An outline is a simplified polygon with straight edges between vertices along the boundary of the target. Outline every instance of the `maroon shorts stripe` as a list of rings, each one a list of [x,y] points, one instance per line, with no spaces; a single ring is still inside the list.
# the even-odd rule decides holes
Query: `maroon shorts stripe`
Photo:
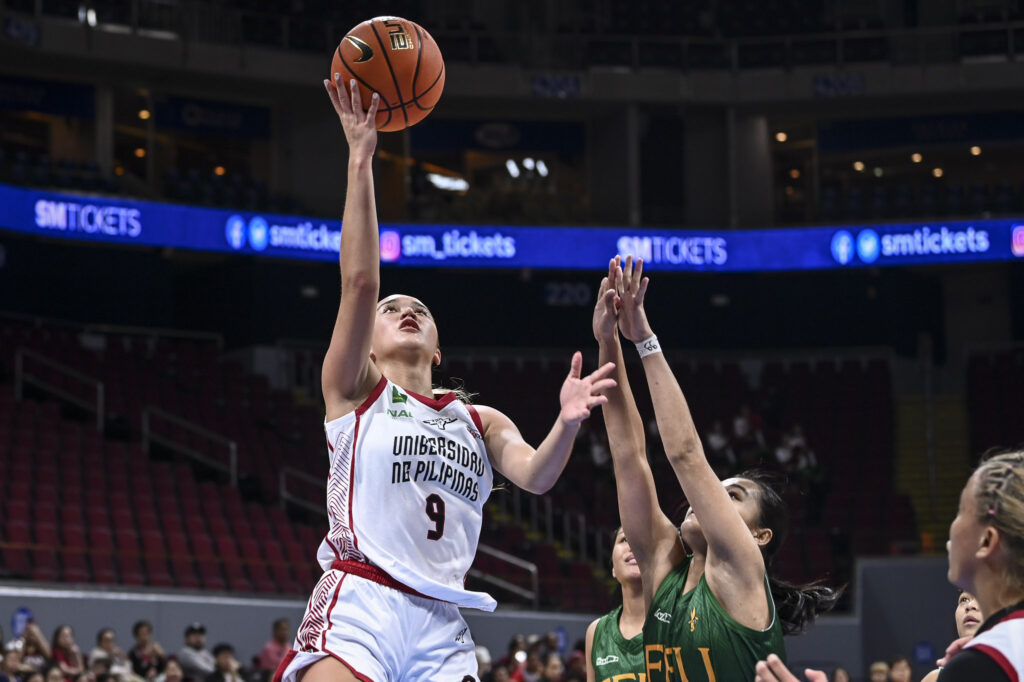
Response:
[[[411,588],[398,581],[380,568],[361,562],[346,560],[332,562],[331,568],[369,580],[404,593],[429,599],[434,599]]]

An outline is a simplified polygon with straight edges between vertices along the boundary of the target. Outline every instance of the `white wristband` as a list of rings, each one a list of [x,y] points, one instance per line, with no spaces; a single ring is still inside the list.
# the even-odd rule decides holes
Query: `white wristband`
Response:
[[[652,336],[642,341],[635,344],[640,357],[643,358],[653,354],[663,352],[658,342],[658,339],[656,335],[652,335]]]

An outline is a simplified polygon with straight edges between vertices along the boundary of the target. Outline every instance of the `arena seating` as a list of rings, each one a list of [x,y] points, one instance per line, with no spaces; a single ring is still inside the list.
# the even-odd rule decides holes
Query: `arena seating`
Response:
[[[1012,447],[1024,442],[1024,421],[1020,418],[1024,411],[1024,393],[1021,389],[1024,384],[1024,348],[980,351],[973,352],[968,361],[967,392],[971,426],[972,452],[981,453],[995,444],[1006,447]]]
[[[90,581],[210,589],[295,593],[307,590],[318,571],[312,557],[322,529],[290,520],[277,503],[278,470],[287,465],[323,478],[321,408],[298,403],[289,392],[272,390],[264,377],[250,374],[225,359],[214,339],[170,339],[119,333],[98,334],[63,325],[5,321],[0,326],[0,461],[9,482],[3,533],[5,564],[10,574],[40,580]],[[777,442],[779,430],[799,422],[818,457],[831,489],[813,489],[801,482],[784,490],[793,518],[793,538],[777,561],[784,577],[797,580],[825,575],[846,579],[851,553],[884,554],[896,542],[915,537],[913,514],[906,499],[887,489],[892,458],[892,410],[888,368],[883,361],[766,362],[754,390],[737,362],[672,361],[701,429],[717,419],[729,423],[741,404],[764,412],[766,442]],[[543,357],[467,357],[448,358],[444,378],[469,378],[480,400],[515,415],[525,436],[534,441],[542,439],[555,415],[564,366]],[[543,597],[572,608],[600,608],[608,593],[593,566],[500,515],[487,512],[484,543],[539,563]],[[108,437],[102,437],[86,422],[65,417],[55,403],[14,402],[10,384],[15,349],[24,347],[103,381],[107,391]],[[142,410],[151,404],[238,442],[239,489],[226,485],[223,476],[155,447],[149,457],[140,449]],[[594,467],[583,439],[551,496],[558,517],[583,514],[591,528],[613,529],[617,522],[614,482],[608,467]],[[678,510],[681,492],[662,453],[652,449],[652,461],[664,509]],[[85,398],[95,389],[28,359],[32,374],[69,395]],[[153,430],[215,458],[217,448],[204,437],[152,417]],[[475,567],[521,585],[522,572],[482,554]],[[628,366],[643,415],[653,415],[638,362]],[[550,396],[550,410],[538,409],[538,396]],[[491,499],[499,508],[506,491],[496,491]]]

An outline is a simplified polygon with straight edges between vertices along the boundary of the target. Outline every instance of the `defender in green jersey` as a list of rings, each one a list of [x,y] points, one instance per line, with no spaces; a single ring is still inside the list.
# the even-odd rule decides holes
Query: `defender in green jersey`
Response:
[[[612,575],[620,584],[622,591],[622,605],[591,623],[586,632],[586,661],[588,682],[647,682],[644,671],[642,631],[645,614],[640,570],[621,528],[615,532],[612,551]]]
[[[610,261],[608,276],[602,281],[592,323],[602,362],[614,362],[616,386],[607,393],[608,401],[603,410],[615,472],[621,522],[641,570],[647,616],[643,631],[646,682],[710,682],[754,679],[756,662],[771,653],[786,657],[781,634],[800,631],[818,612],[832,607],[837,597],[834,591],[818,586],[794,587],[769,578],[767,567],[783,540],[786,528],[786,506],[770,486],[752,473],[720,482],[708,463],[685,398],[649,324],[643,304],[649,281],[642,277],[642,262],[629,256],[623,265],[618,257]],[[653,476],[647,460],[643,424],[629,388],[618,332],[634,343],[641,357],[664,450],[690,507],[678,530],[659,507]],[[680,312],[681,324],[686,322],[685,310]]]

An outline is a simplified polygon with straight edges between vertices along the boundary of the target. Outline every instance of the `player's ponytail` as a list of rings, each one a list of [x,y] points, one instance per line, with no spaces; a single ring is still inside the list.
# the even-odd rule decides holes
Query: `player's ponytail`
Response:
[[[818,581],[802,584],[793,584],[772,576],[773,559],[781,547],[788,531],[788,511],[784,502],[770,483],[770,475],[762,471],[755,470],[742,473],[739,477],[755,482],[759,489],[760,516],[758,527],[771,529],[772,535],[771,540],[761,548],[769,578],[769,587],[784,634],[799,634],[807,628],[818,614],[826,612],[833,608],[843,592],[843,588],[833,589]]]

